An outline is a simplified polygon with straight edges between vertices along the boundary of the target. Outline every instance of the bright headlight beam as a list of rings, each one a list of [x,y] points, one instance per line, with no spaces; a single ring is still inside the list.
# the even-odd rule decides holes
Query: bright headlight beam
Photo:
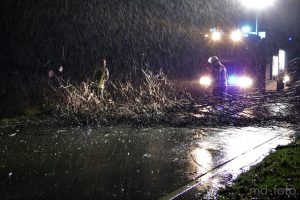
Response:
[[[202,76],[204,77],[201,77],[199,81],[200,85],[206,86],[210,86],[212,82],[212,79],[211,78],[207,76]]]
[[[242,33],[238,30],[237,30],[231,33],[231,39],[235,42],[241,41],[242,39]]]
[[[217,41],[221,40],[221,32],[213,32],[211,38],[212,36],[212,40]]]
[[[242,77],[240,78],[239,78],[238,82],[240,87],[246,89],[244,88],[248,88],[252,86],[253,82],[251,78],[247,77]]]

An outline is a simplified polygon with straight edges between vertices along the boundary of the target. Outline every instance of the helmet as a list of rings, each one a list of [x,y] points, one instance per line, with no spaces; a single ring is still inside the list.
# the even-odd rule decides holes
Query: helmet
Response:
[[[210,57],[208,60],[209,63],[214,64],[219,62],[220,61],[218,57],[216,56],[212,56],[214,57]]]
[[[106,60],[105,59],[101,59],[101,63],[100,61],[101,66],[106,66]]]

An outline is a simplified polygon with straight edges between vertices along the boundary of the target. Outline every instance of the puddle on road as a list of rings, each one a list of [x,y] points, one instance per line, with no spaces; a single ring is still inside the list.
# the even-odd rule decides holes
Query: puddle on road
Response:
[[[198,142],[199,147],[193,150],[191,162],[197,163],[194,166],[200,176],[193,181],[183,186],[163,197],[162,199],[171,199],[176,197],[176,199],[211,199],[216,198],[216,194],[219,189],[229,184],[241,173],[248,169],[253,165],[259,162],[274,149],[279,145],[285,145],[291,142],[295,132],[292,130],[285,128],[276,127],[268,128],[246,127],[244,128],[228,128],[211,135]]]
[[[211,128],[172,128],[168,127],[134,128],[126,126],[108,127],[64,127],[54,128],[50,126],[33,125],[29,127],[24,126],[0,128],[0,185],[0,198],[30,199],[34,197],[57,199],[157,199],[174,191],[206,173],[200,182],[210,185],[213,193],[219,187],[230,182],[243,170],[262,159],[270,150],[280,144],[287,144],[293,140],[294,131],[288,128],[276,127],[265,128],[253,127],[237,128],[233,127]],[[238,162],[231,162],[211,172],[214,168],[235,157],[239,157]],[[187,195],[194,195],[203,188],[198,186]],[[267,144],[253,149],[253,148],[269,140]],[[238,156],[249,151],[246,155],[243,159]]]

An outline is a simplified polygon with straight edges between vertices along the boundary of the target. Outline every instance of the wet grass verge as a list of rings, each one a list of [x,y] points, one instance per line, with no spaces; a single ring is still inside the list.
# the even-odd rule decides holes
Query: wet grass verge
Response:
[[[285,146],[281,146],[277,147],[276,151],[265,158],[261,163],[256,166],[252,167],[249,171],[239,176],[237,180],[235,180],[233,185],[228,187],[224,189],[219,192],[219,199],[299,199],[300,189],[300,140],[298,139],[297,141],[289,145]]]

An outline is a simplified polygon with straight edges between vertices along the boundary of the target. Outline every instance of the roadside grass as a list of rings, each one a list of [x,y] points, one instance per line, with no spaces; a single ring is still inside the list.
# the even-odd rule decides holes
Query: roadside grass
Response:
[[[276,152],[272,153],[264,159],[261,163],[256,166],[252,167],[249,171],[239,176],[232,186],[229,186],[219,192],[218,199],[299,199],[300,187],[300,140],[298,139],[297,141],[289,145],[285,146],[278,146]]]

